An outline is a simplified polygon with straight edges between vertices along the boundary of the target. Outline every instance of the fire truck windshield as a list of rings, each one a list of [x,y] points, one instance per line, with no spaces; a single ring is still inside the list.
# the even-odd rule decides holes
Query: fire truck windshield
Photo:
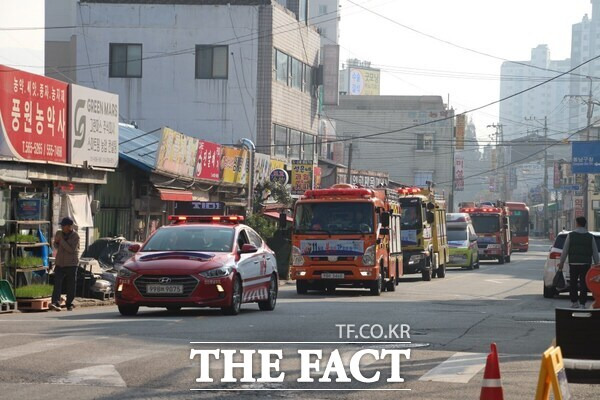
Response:
[[[420,229],[422,225],[422,213],[420,204],[418,200],[414,200],[402,199],[401,204],[402,213],[401,222],[402,229]]]
[[[479,215],[481,216],[471,216],[474,227],[476,233],[495,233],[500,231],[500,227],[499,218],[497,215],[493,215],[485,216]]]
[[[296,210],[295,215],[294,228],[296,233],[318,233],[329,234],[352,233],[374,233],[373,208],[372,203],[362,202],[323,202],[321,203],[306,203],[298,204]]]

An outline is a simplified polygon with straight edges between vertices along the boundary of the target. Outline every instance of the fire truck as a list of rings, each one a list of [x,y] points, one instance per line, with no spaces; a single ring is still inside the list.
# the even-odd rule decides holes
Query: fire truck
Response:
[[[347,184],[338,184],[326,189],[308,190],[296,203],[294,213],[294,222],[292,231],[291,278],[296,281],[297,294],[304,294],[309,290],[324,290],[332,292],[338,287],[352,287],[369,288],[372,295],[380,295],[383,290],[394,291],[398,282],[397,277],[402,274],[402,256],[400,236],[400,211],[397,192],[387,189],[369,189]]]
[[[445,202],[442,198],[436,197],[432,190],[417,188],[398,188],[399,200],[402,209],[401,230],[401,242],[404,258],[404,274],[421,273],[423,281],[429,281],[434,277],[444,278],[449,260],[449,248],[447,239]]]
[[[470,214],[477,236],[478,250],[479,260],[498,260],[499,265],[511,260],[512,247],[511,240],[511,233],[509,223],[509,211],[504,202],[497,202],[492,206],[487,205],[485,206],[480,205],[477,207],[461,208],[461,212]]]

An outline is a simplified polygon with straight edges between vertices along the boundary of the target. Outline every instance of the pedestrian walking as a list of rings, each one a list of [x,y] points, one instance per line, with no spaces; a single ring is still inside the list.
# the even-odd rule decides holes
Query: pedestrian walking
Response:
[[[564,244],[558,267],[562,272],[567,256],[569,260],[570,280],[570,296],[572,308],[585,308],[586,304],[587,294],[586,275],[590,268],[592,259],[595,265],[599,263],[599,256],[598,251],[594,237],[586,228],[587,222],[584,216],[576,218],[576,229],[569,233]]]
[[[66,305],[68,312],[73,310],[73,302],[75,295],[76,272],[79,262],[78,254],[79,252],[79,235],[73,229],[73,220],[65,216],[60,222],[61,230],[57,232],[54,238],[54,246],[56,250],[54,274],[54,286],[50,308],[56,311],[61,311],[60,304],[60,297],[62,293],[62,289],[63,281],[66,281],[66,292],[67,294]]]

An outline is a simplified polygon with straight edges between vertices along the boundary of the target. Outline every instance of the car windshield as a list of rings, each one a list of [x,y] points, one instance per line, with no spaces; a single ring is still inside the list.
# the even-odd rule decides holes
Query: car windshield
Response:
[[[422,213],[420,203],[417,199],[402,199],[401,202],[402,215],[401,218],[401,225],[402,229],[419,229],[422,225]]]
[[[322,203],[304,203],[297,206],[294,219],[294,228],[297,233],[322,233],[326,234],[345,233],[374,233],[374,228],[373,207],[371,203],[365,202],[326,202]]]
[[[499,232],[500,230],[499,217],[494,215],[495,216],[489,215],[491,216],[472,216],[472,222],[474,226],[476,233],[492,233]]]
[[[465,229],[450,229],[447,231],[448,241],[466,241],[467,239],[467,230]]]
[[[155,233],[142,248],[143,252],[162,251],[195,251],[218,252],[232,252],[234,232],[234,228],[225,228],[202,226],[190,226],[188,227],[167,227],[158,229]]]
[[[529,216],[527,210],[513,210],[510,217],[511,230],[513,231],[515,235],[521,236],[529,234]]]

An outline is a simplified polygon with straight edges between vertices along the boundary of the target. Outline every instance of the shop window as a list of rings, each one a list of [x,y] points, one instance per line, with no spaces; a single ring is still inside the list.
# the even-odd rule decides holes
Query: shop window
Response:
[[[110,66],[109,71],[109,77],[132,78],[142,78],[142,44],[127,44],[111,43],[109,46],[109,62]]]
[[[294,130],[290,130],[289,147],[290,145],[289,152],[289,158],[294,159],[300,159],[301,157],[302,134],[298,131]]]
[[[195,75],[196,79],[228,79],[228,46],[196,45],[196,71]]]

